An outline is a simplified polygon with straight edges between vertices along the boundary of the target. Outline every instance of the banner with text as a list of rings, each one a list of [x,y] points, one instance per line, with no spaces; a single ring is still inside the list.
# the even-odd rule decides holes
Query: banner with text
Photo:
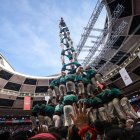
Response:
[[[24,110],[30,110],[31,106],[31,97],[27,96],[25,96],[24,99]]]
[[[126,86],[127,86],[132,83],[132,81],[130,77],[125,68],[122,68],[119,72]]]

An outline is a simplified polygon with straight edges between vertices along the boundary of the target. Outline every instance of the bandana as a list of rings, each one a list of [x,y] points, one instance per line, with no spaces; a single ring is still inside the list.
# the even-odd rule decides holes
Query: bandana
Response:
[[[56,140],[56,139],[52,134],[48,133],[42,133],[38,134],[30,138],[29,140]]]

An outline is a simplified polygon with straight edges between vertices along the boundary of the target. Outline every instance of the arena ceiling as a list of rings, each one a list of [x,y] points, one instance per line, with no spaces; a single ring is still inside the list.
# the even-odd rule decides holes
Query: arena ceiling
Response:
[[[102,0],[104,1],[98,0],[101,2],[103,2],[106,8],[108,14],[105,26],[105,28],[109,28],[109,23],[113,21],[113,18],[115,18],[115,22],[114,23],[112,27],[111,25],[111,31],[109,31],[107,35],[103,36],[104,38],[108,36],[107,40],[104,42],[104,46],[108,46],[104,49],[103,49],[102,53],[98,54],[101,56],[97,56],[93,59],[96,50],[97,52],[98,50],[98,46],[102,45],[103,41],[99,42],[100,43],[99,45],[98,43],[99,39],[97,37],[97,41],[94,41],[93,48],[91,49],[89,46],[89,53],[90,55],[85,56],[85,58],[83,58],[83,62],[84,66],[90,64],[94,67],[100,72],[104,75],[106,75],[112,70],[117,68],[128,58],[133,54],[134,50],[134,49],[138,47],[135,43],[139,43],[140,39],[140,29],[139,25],[140,17],[140,7],[139,9],[140,1],[138,0]],[[119,25],[123,22],[127,23],[126,24],[126,25],[122,30],[122,32],[117,33],[117,31],[121,29]],[[79,52],[82,53],[86,47],[87,47],[86,43],[85,41],[85,46],[80,47],[83,49]],[[117,5],[121,5],[123,7],[123,11],[121,8],[116,11]],[[93,36],[91,31],[91,34],[89,34],[89,38]],[[119,13],[120,11],[120,14],[117,18],[117,12]],[[101,5],[98,5],[99,10]],[[84,32],[86,32],[87,28],[86,28]],[[96,45],[97,43],[98,45],[96,49]],[[92,50],[94,50],[92,54],[91,51]],[[78,49],[79,45],[78,47],[77,45],[77,51]],[[104,51],[106,52],[104,54],[103,50]],[[109,67],[106,65],[109,64]],[[93,26],[93,30],[95,30],[94,28]],[[83,37],[82,35],[81,40]],[[104,34],[104,32],[101,33]],[[110,44],[110,45],[107,44],[111,43]],[[84,61],[87,60],[89,61]]]
[[[125,67],[133,81],[135,81],[139,79],[140,73],[137,71],[140,71],[140,63],[138,55],[137,57],[139,50],[140,52],[140,27],[139,23],[140,19],[140,1],[138,0],[104,0],[98,2],[103,2],[106,8],[108,14],[107,19],[105,25],[105,29],[109,28],[109,27],[110,22],[115,20],[114,24],[110,28],[111,29],[104,37],[108,36],[106,40],[103,45],[107,47],[97,56],[97,59],[93,58],[96,50],[97,52],[98,50],[98,46],[102,45],[102,41],[104,41],[97,38],[97,42],[95,40],[93,46],[89,47],[89,54],[91,54],[84,57],[86,58],[83,58],[83,64],[86,65],[90,64],[91,65],[95,68],[96,68],[98,72],[102,73],[106,82],[109,84],[113,84],[121,88],[124,88],[125,86],[120,76],[119,71],[121,68]],[[81,49],[80,53],[82,53],[82,49],[85,49],[87,45],[85,42],[85,46],[81,46]],[[103,5],[99,4],[98,5],[97,12],[98,14],[100,7]],[[120,26],[122,22],[126,22],[126,26]],[[119,6],[117,5],[121,5],[122,9],[121,8],[117,10],[115,9]],[[89,39],[92,35],[93,36],[91,31],[91,34],[89,34]],[[77,51],[80,47],[78,46],[77,46]],[[85,33],[87,30],[87,28],[85,28]],[[121,12],[120,15],[117,13]],[[93,26],[93,30],[95,30],[94,28]],[[102,33],[104,34],[104,30]],[[118,14],[119,16],[116,15]],[[121,28],[124,27],[123,29]],[[120,31],[122,32],[117,32]],[[103,36],[98,36],[101,37]],[[84,61],[87,60],[89,61]]]

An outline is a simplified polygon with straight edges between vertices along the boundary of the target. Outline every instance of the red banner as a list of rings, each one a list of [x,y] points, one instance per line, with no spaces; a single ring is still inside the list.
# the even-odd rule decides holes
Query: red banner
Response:
[[[30,110],[31,106],[31,97],[27,96],[25,96],[24,99],[24,110]]]

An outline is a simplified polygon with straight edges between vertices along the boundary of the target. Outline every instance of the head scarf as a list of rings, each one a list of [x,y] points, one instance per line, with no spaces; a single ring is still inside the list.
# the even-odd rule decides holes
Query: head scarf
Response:
[[[30,138],[29,140],[56,140],[56,139],[52,134],[48,133],[42,133],[38,134]]]

